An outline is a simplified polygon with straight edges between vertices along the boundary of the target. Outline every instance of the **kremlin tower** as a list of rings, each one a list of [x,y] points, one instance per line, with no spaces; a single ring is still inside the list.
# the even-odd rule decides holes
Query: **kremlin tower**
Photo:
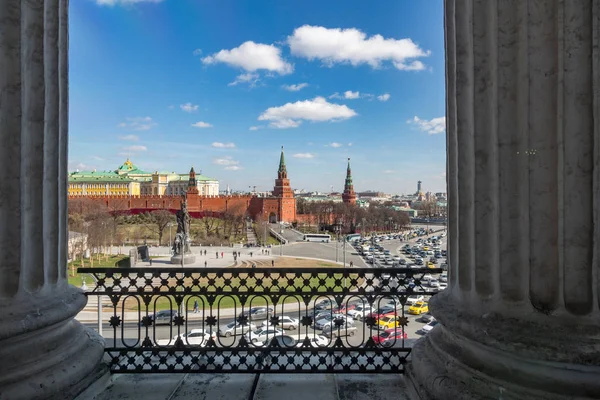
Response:
[[[344,203],[349,204],[356,204],[356,195],[354,191],[352,180],[350,162],[350,158],[348,158],[347,173],[345,181],[344,190],[342,197]]]
[[[197,185],[196,175],[193,167],[192,165],[189,175],[189,179],[188,183],[187,194],[194,194],[198,195],[199,193]]]
[[[283,145],[282,147],[278,171],[278,176],[275,182],[273,193],[273,197],[293,197],[293,192],[290,186],[289,178],[288,180],[287,175],[287,171],[284,156]]]
[[[265,205],[263,209],[263,212],[267,211],[269,220],[272,223],[274,218],[278,221],[286,221],[290,222],[296,219],[296,203],[293,192],[290,186],[290,182],[288,178],[284,155],[283,146],[282,147],[277,177],[273,191],[273,197],[277,199],[277,201],[271,204],[270,200],[265,198]],[[270,211],[266,210],[270,207]]]

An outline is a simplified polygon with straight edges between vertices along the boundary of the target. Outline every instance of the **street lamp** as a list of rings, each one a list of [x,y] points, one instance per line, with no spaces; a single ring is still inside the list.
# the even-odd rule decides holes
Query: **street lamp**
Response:
[[[171,228],[174,224],[171,222],[170,221],[167,225],[169,228],[169,246],[172,246],[172,230]]]
[[[283,238],[283,226],[281,221],[279,222],[280,230],[280,256],[282,256]]]

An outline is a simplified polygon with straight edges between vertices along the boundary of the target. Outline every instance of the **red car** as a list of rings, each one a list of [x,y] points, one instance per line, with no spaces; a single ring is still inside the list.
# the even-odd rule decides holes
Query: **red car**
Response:
[[[346,314],[347,312],[356,308],[356,304],[350,304],[343,306],[340,309],[336,308],[332,311],[335,313]]]
[[[407,339],[408,337],[407,333],[400,329],[396,328],[390,328],[376,334],[372,338],[375,343],[380,344],[384,346],[389,346],[393,345],[396,341],[400,341],[402,339]]]

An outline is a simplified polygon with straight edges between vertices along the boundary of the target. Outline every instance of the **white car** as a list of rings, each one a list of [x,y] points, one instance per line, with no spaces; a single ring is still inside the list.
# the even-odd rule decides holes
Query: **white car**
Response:
[[[406,304],[410,306],[411,306],[417,303],[417,302],[424,301],[424,296],[422,295],[411,295],[407,297]]]
[[[438,323],[438,321],[436,320],[434,320],[422,327],[423,332],[427,333],[431,331]]]
[[[327,347],[329,344],[329,339],[321,335],[318,335],[314,337],[309,337],[310,345],[313,347]],[[296,347],[302,347],[302,346],[304,342],[304,338],[297,343]]]
[[[298,319],[292,318],[288,316],[280,316],[278,325],[275,326],[284,329],[294,330],[298,328],[300,324]],[[272,326],[270,320],[267,320],[262,323],[261,327],[264,328],[271,326]]]
[[[219,336],[223,336],[227,337],[244,334],[248,332],[256,330],[256,326],[252,323],[241,325],[238,321],[234,321],[219,329],[217,333]]]
[[[447,272],[445,272],[441,274],[439,280],[440,282],[445,283],[447,282],[448,278]]]
[[[157,340],[156,343],[159,346],[174,346],[178,338],[182,338],[181,339],[184,345],[197,346],[205,347],[211,337],[215,340],[217,336],[213,333],[206,332],[202,329],[194,329],[184,334],[174,336],[172,339],[165,339]]]
[[[426,273],[421,279],[421,281],[425,282],[429,282],[430,280],[434,279],[432,275],[430,273]]]
[[[362,319],[369,314],[373,312],[373,309],[370,305],[366,304],[357,304],[355,308],[347,312],[347,315],[354,319],[358,320]]]
[[[283,335],[284,331],[283,330],[271,327],[266,328],[259,328],[255,330],[245,334],[244,337],[249,343],[266,342],[271,342],[272,338],[278,335]]]
[[[389,257],[385,259],[385,264],[388,265],[393,265],[394,263],[394,261],[390,258]]]
[[[440,282],[439,285],[439,289],[442,290],[446,289],[448,285],[446,282]]]
[[[398,262],[402,259],[401,258],[400,256],[393,256],[393,258],[392,258],[394,261]]]
[[[432,288],[440,288],[440,284],[438,280],[436,279],[431,279],[429,282],[429,286]]]

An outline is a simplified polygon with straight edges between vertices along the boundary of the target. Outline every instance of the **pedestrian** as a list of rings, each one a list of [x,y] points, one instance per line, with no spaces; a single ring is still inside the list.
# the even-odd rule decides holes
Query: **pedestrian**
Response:
[[[271,263],[272,263],[272,267],[274,267],[274,260],[272,260]]]
[[[255,267],[256,269],[256,265],[254,262],[252,265],[253,270]]]
[[[254,252],[250,252],[250,257],[252,257],[253,253]]]
[[[217,251],[216,253],[216,257],[218,260],[219,256],[219,254]]]
[[[351,262],[349,264],[351,269],[353,266],[353,261],[349,261]]]
[[[204,254],[206,257],[207,253],[207,250],[204,250]]]
[[[194,302],[194,311],[192,312],[197,313],[198,313],[199,305],[198,306],[198,302],[196,299]]]
[[[152,260],[150,257],[149,262],[150,266],[152,266]]]
[[[204,263],[205,269],[207,266],[207,261],[205,261]]]
[[[221,258],[225,257],[224,256],[224,252],[221,252]]]

